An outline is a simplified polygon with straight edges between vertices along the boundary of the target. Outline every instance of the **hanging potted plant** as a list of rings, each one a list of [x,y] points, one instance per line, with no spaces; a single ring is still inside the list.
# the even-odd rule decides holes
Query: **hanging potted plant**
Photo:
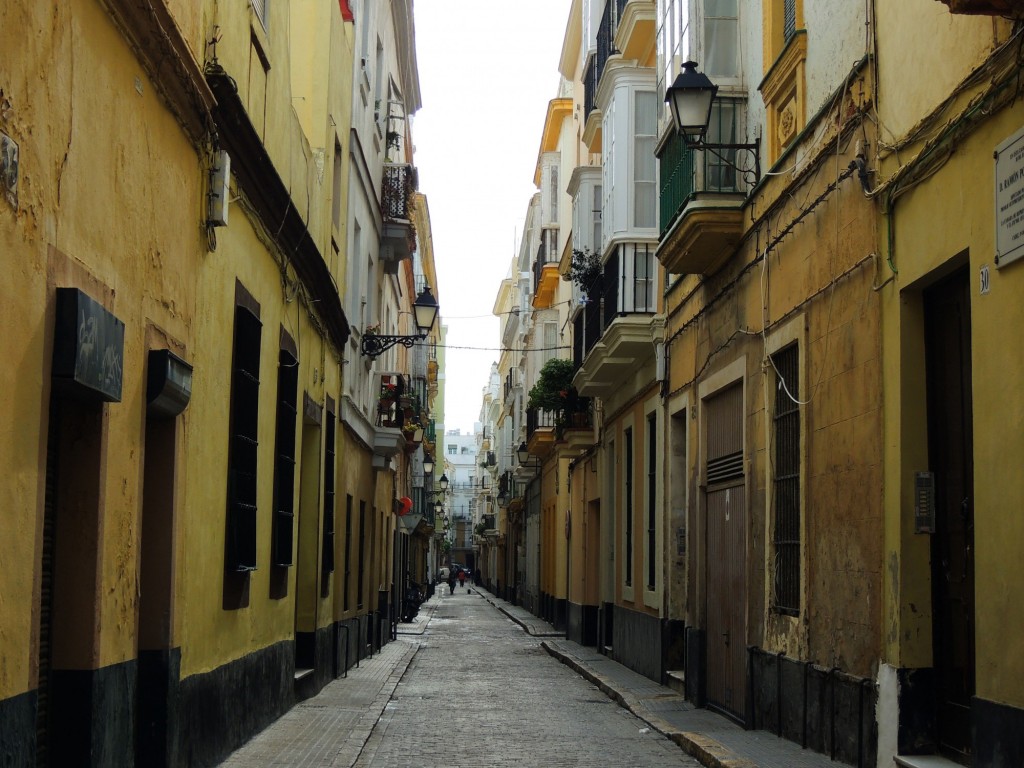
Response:
[[[407,421],[401,427],[403,434],[407,442],[407,448],[415,449],[422,441],[424,431],[422,425],[415,421]]]
[[[390,383],[382,383],[378,398],[378,403],[381,408],[386,408],[395,402],[397,390],[396,384],[388,382]]]

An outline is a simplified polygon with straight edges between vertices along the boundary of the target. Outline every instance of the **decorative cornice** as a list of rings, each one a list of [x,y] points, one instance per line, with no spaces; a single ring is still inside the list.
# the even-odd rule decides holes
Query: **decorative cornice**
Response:
[[[209,131],[209,115],[215,103],[214,95],[204,79],[202,69],[182,35],[176,21],[167,9],[165,0],[150,0],[146,4],[134,0],[102,0],[114,23],[118,27],[154,86],[178,121],[195,147],[202,148]]]
[[[288,255],[298,277],[311,297],[311,309],[322,322],[339,355],[343,350],[351,332],[334,280],[300,212],[293,203],[287,189],[249,118],[233,80],[223,71],[207,73],[207,81],[218,103],[211,113],[217,129],[219,145],[231,155],[231,170],[260,220],[269,232],[276,233],[276,241],[282,252]]]
[[[799,64],[806,60],[807,52],[807,35],[806,30],[797,30],[780,55],[772,65],[758,87],[766,104],[775,98],[783,84],[787,82]]]

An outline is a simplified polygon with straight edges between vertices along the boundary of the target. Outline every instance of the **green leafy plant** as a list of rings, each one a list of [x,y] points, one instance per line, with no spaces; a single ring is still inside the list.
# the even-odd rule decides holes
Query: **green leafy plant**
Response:
[[[602,267],[599,255],[588,249],[574,249],[571,257],[569,273],[570,279],[590,298],[600,297],[602,290]]]
[[[565,426],[575,426],[582,427],[589,423],[589,416],[591,405],[590,398],[580,396],[572,384],[573,366],[571,360],[553,359],[545,363],[534,386],[530,389],[527,408],[550,411],[555,414],[556,435],[561,438]]]

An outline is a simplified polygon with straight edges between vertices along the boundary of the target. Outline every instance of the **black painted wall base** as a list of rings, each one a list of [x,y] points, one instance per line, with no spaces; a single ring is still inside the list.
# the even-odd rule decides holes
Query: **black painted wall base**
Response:
[[[631,610],[620,606],[616,606],[613,633],[613,647],[612,658],[636,672],[660,684],[663,678],[662,634],[661,621],[658,617]]]
[[[605,602],[598,608],[598,650],[604,654],[607,648],[611,648],[614,638],[614,604]]]
[[[897,670],[897,677],[899,686],[898,703],[898,729],[897,742],[898,754],[905,755],[934,754],[937,747],[934,734],[936,725],[936,703],[935,676],[933,668],[922,668],[918,669],[902,668]]]
[[[662,629],[663,669],[666,676],[669,671],[685,671],[686,648],[685,643],[685,622],[677,619],[664,619],[662,623]],[[661,684],[665,684],[667,680],[663,679]]]
[[[566,600],[557,598],[555,596],[542,592],[540,596],[540,604],[539,611],[533,614],[548,622],[557,630],[566,630],[568,618],[567,613],[568,609]]]
[[[973,768],[1017,768],[1024,765],[1024,709],[986,700],[975,696],[972,700],[971,714],[973,727],[974,755]]]
[[[748,657],[751,695],[748,699],[748,727],[772,732],[781,737],[850,765],[867,767],[876,765],[877,729],[875,718],[877,695],[873,680],[858,677],[752,648]]]
[[[566,638],[585,646],[596,646],[598,634],[598,607],[594,605],[584,605],[568,602],[567,607],[566,632]]]
[[[549,621],[556,630],[564,631],[567,626],[567,600],[555,598],[552,601],[552,617]]]
[[[294,706],[294,644],[290,641],[283,641],[250,654],[207,673],[190,676],[181,681],[179,689],[178,712],[180,727],[179,758],[183,764],[191,766],[213,766],[219,764],[226,756]]]
[[[123,765],[126,755],[134,755],[134,709],[137,671],[136,662],[133,660],[95,670],[52,670],[50,692],[49,759],[50,765],[71,765],[93,767]]]
[[[337,630],[332,626],[320,628],[315,632],[296,632],[296,669],[312,670],[312,672],[295,680],[295,701],[302,701],[319,693],[335,676],[335,659],[336,655],[335,638]]]
[[[170,768],[178,765],[177,750],[179,736],[176,707],[180,674],[180,649],[141,651],[138,658],[136,752],[135,765],[156,768]]]
[[[699,708],[706,706],[706,671],[707,667],[706,650],[706,635],[704,630],[697,627],[685,627],[684,634],[684,641],[686,650],[685,698]]]
[[[36,723],[37,695],[35,690],[6,699],[0,700],[0,763],[4,768],[36,765]]]

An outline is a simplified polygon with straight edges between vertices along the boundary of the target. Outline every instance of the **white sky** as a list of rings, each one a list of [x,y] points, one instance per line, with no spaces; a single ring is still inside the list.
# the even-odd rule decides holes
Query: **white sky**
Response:
[[[416,44],[423,107],[415,114],[412,131],[420,191],[426,195],[430,212],[442,322],[448,326],[445,380],[445,427],[471,432],[480,412],[482,388],[487,384],[491,363],[499,360],[499,322],[492,312],[498,289],[517,250],[529,200],[536,191],[533,178],[548,101],[557,96],[559,80],[558,65],[571,0],[414,0]],[[481,352],[455,347],[488,348]]]

